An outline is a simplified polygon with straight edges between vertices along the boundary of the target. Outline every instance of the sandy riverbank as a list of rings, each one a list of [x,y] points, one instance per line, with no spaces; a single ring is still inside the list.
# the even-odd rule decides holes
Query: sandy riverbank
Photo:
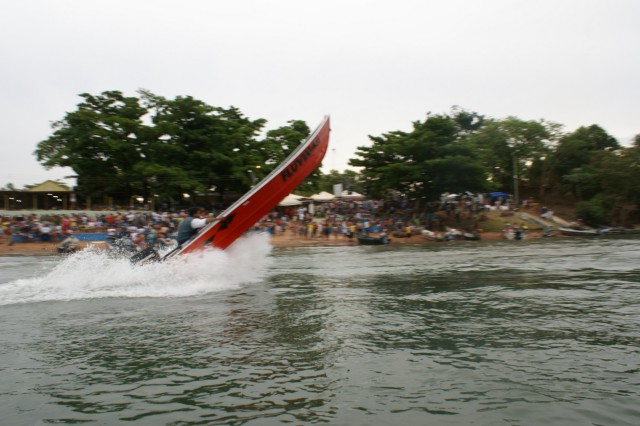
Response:
[[[333,246],[356,246],[358,241],[354,238],[350,240],[344,236],[325,238],[313,238],[309,239],[291,235],[287,233],[280,233],[271,237],[271,242],[274,247],[286,247]],[[41,242],[15,243],[9,246],[7,238],[2,238],[0,241],[0,256],[48,255],[56,255],[58,242],[45,243]],[[415,235],[409,238],[391,238],[391,244],[437,244],[436,242],[430,241],[420,235]],[[503,235],[499,232],[486,232],[482,234],[482,239],[489,241],[503,240]],[[85,248],[92,246],[99,249],[103,249],[107,246],[101,242],[83,242],[80,247]],[[527,236],[528,239],[537,238],[541,237],[540,233],[530,232]]]

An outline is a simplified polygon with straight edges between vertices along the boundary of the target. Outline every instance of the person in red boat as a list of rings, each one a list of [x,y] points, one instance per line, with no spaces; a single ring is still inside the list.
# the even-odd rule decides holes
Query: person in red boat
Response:
[[[204,217],[206,213],[204,208],[193,207],[188,210],[189,217],[186,218],[179,224],[177,234],[177,241],[179,245],[181,245],[188,240],[207,224],[215,220],[215,217]]]

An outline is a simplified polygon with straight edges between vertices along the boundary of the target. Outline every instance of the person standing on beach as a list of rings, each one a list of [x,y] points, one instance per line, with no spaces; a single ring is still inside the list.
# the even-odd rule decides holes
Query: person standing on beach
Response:
[[[68,216],[64,215],[62,216],[61,225],[61,233],[66,236],[70,233],[71,226],[71,222]]]
[[[39,229],[40,235],[40,239],[44,242],[50,242],[51,240],[51,235],[52,229],[48,222],[45,222],[40,225]]]
[[[9,246],[13,245],[13,241],[12,237],[13,231],[12,233],[11,223],[7,223],[6,225],[2,226],[0,226],[0,235],[5,236],[7,237]]]

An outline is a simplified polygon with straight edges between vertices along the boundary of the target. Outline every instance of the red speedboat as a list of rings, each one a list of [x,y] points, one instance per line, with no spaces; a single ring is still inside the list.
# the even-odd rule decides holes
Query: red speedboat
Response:
[[[265,178],[218,216],[218,219],[208,224],[197,234],[181,246],[166,255],[164,259],[188,253],[209,247],[213,247],[224,250],[249,229],[291,192],[309,175],[320,166],[328,147],[330,128],[329,116],[325,116],[322,122],[308,138],[302,143],[274,170]]]

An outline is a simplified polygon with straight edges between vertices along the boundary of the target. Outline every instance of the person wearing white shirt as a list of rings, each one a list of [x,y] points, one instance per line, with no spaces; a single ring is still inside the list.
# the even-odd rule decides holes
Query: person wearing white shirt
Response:
[[[217,218],[211,217],[202,217],[205,213],[204,208],[193,207],[188,210],[189,217],[185,218],[178,226],[177,239],[178,244],[180,245],[187,241],[197,233],[202,228],[208,223],[209,223]]]

